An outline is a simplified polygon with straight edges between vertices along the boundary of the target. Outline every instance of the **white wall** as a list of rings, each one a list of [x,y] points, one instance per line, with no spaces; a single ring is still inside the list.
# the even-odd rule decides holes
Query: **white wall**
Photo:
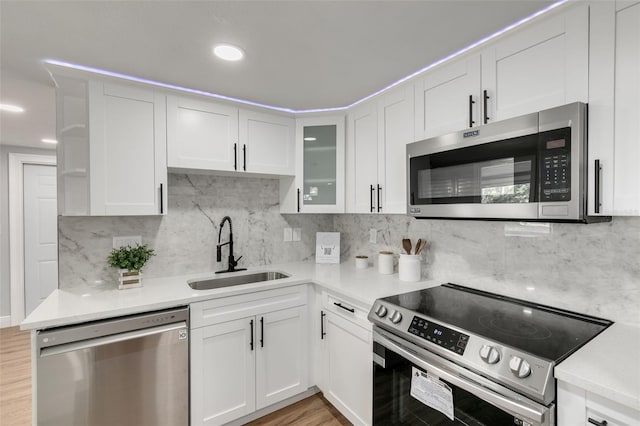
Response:
[[[0,324],[4,317],[10,316],[10,286],[9,237],[9,227],[8,162],[9,153],[19,153],[43,155],[55,155],[55,149],[40,149],[30,148],[8,145],[0,145]]]

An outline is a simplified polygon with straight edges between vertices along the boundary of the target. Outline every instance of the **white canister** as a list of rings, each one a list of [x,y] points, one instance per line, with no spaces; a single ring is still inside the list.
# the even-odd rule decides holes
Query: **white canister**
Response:
[[[399,279],[402,281],[412,282],[419,281],[421,277],[421,255],[409,255],[401,254],[399,261]]]
[[[388,251],[381,251],[378,255],[378,272],[381,274],[385,274],[389,275],[394,273],[393,253]]]
[[[359,255],[361,256],[355,256],[355,263],[356,269],[364,269],[368,268],[368,256]]]

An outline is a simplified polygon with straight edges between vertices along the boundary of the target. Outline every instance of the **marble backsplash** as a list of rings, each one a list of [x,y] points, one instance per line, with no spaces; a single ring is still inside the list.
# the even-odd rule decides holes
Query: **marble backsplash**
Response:
[[[618,321],[640,324],[640,217],[615,217],[611,223],[589,224],[523,224],[515,222],[429,220],[419,220],[403,215],[335,215],[333,228],[341,233],[341,253],[343,262],[352,262],[355,255],[368,255],[375,268],[377,251],[386,250],[401,254],[401,238],[411,238],[414,246],[418,238],[427,239],[428,244],[422,257],[422,278],[446,282],[451,282]],[[369,243],[369,229],[377,229],[378,244]]]
[[[386,250],[401,253],[401,238],[425,239],[429,242],[422,258],[422,278],[456,283],[614,320],[640,324],[640,218],[616,217],[611,223],[591,224],[521,224],[516,222],[421,220],[402,215],[280,215],[279,210],[279,185],[276,179],[169,174],[169,207],[167,216],[127,217],[59,217],[59,284],[62,290],[86,285],[115,288],[118,273],[105,262],[111,249],[113,236],[139,235],[157,252],[144,269],[145,277],[171,276],[224,269],[228,250],[223,248],[223,264],[214,261],[220,221],[226,214],[233,219],[235,257],[244,256],[239,265],[255,266],[296,261],[313,260],[315,255],[315,233],[319,231],[341,231],[341,262],[352,263],[355,255],[368,255],[375,268],[377,251]],[[284,227],[302,228],[301,242],[283,242]],[[369,229],[377,229],[378,244],[369,243]],[[228,229],[225,225],[223,240],[227,239]]]
[[[228,247],[223,247],[223,263],[217,263],[215,257],[220,222],[224,216],[230,216],[233,225],[235,257],[243,256],[238,267],[247,265],[254,266],[315,259],[315,232],[333,230],[333,217],[324,215],[281,215],[279,209],[279,181],[275,179],[197,175],[169,174],[168,189],[168,214],[164,216],[94,217],[59,217],[59,288],[64,289],[87,285],[93,286],[114,287],[117,282],[117,271],[105,262],[112,247],[112,237],[118,236],[141,235],[143,242],[155,249],[157,255],[150,259],[143,271],[145,277],[159,277],[212,271],[226,268]],[[283,243],[283,231],[285,227],[302,228],[302,241]],[[229,229],[226,223],[221,239],[227,242]]]

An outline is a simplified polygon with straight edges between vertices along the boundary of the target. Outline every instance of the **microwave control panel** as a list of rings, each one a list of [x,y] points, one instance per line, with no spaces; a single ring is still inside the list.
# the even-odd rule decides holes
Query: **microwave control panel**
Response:
[[[545,148],[542,153],[540,177],[541,181],[541,192],[540,197],[542,202],[553,201],[569,201],[571,198],[571,178],[570,153],[566,146],[566,139],[558,139],[545,141]]]
[[[463,333],[458,332],[426,320],[417,316],[414,316],[408,332],[440,346],[444,348],[460,355],[463,355],[468,342],[469,336]]]

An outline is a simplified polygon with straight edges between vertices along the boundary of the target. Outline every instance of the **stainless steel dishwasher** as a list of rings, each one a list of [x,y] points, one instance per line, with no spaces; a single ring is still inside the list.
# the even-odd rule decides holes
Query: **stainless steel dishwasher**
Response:
[[[83,426],[134,426],[148,425],[187,426],[189,422],[189,344],[188,309],[187,307],[51,329],[37,333],[37,381],[35,385],[38,425]]]

